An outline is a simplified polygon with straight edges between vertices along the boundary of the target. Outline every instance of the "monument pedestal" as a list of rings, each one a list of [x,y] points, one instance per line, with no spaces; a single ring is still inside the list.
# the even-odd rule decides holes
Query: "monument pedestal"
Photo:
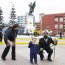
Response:
[[[34,33],[35,28],[34,25],[34,15],[28,15],[26,16],[27,18],[26,24],[27,23],[25,28],[25,32],[23,33],[30,33],[30,34]]]

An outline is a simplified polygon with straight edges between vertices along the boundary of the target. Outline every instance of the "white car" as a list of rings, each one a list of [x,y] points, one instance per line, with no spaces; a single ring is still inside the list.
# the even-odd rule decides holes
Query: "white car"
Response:
[[[59,33],[58,35],[54,35],[57,37],[60,37]],[[62,36],[63,38],[63,35]]]

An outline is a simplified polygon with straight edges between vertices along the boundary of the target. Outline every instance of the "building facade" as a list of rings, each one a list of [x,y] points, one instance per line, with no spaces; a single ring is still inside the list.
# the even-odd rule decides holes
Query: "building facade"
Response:
[[[28,21],[28,16],[26,15],[24,16],[18,16],[17,19],[17,23],[23,27],[24,27],[31,21]],[[33,18],[33,26],[35,22],[35,16],[33,16],[32,20]],[[30,17],[30,19],[31,19],[31,18]]]
[[[60,13],[58,14],[50,14],[42,16],[42,22],[41,20],[42,24],[42,30],[47,29],[52,31],[52,35],[59,34],[61,31],[63,35],[64,34],[65,28],[65,13]]]
[[[17,22],[20,26],[25,27],[26,23],[26,21],[25,16],[18,16],[17,18]]]

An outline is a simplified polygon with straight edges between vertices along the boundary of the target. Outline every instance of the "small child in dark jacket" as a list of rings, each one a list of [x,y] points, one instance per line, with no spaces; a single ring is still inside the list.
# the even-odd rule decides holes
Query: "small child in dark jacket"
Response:
[[[37,64],[37,57],[38,51],[39,47],[38,49],[38,44],[36,43],[37,39],[36,37],[32,37],[32,41],[29,42],[29,46],[28,46],[30,49],[30,63],[33,64],[33,60],[34,58],[34,63]]]

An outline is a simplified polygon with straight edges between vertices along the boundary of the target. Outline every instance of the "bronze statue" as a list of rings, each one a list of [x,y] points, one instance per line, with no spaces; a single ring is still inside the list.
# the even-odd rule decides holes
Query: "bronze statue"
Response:
[[[34,9],[36,5],[35,4],[35,0],[34,3],[30,3],[29,6],[30,8],[29,15],[32,15],[32,12],[34,12]]]

